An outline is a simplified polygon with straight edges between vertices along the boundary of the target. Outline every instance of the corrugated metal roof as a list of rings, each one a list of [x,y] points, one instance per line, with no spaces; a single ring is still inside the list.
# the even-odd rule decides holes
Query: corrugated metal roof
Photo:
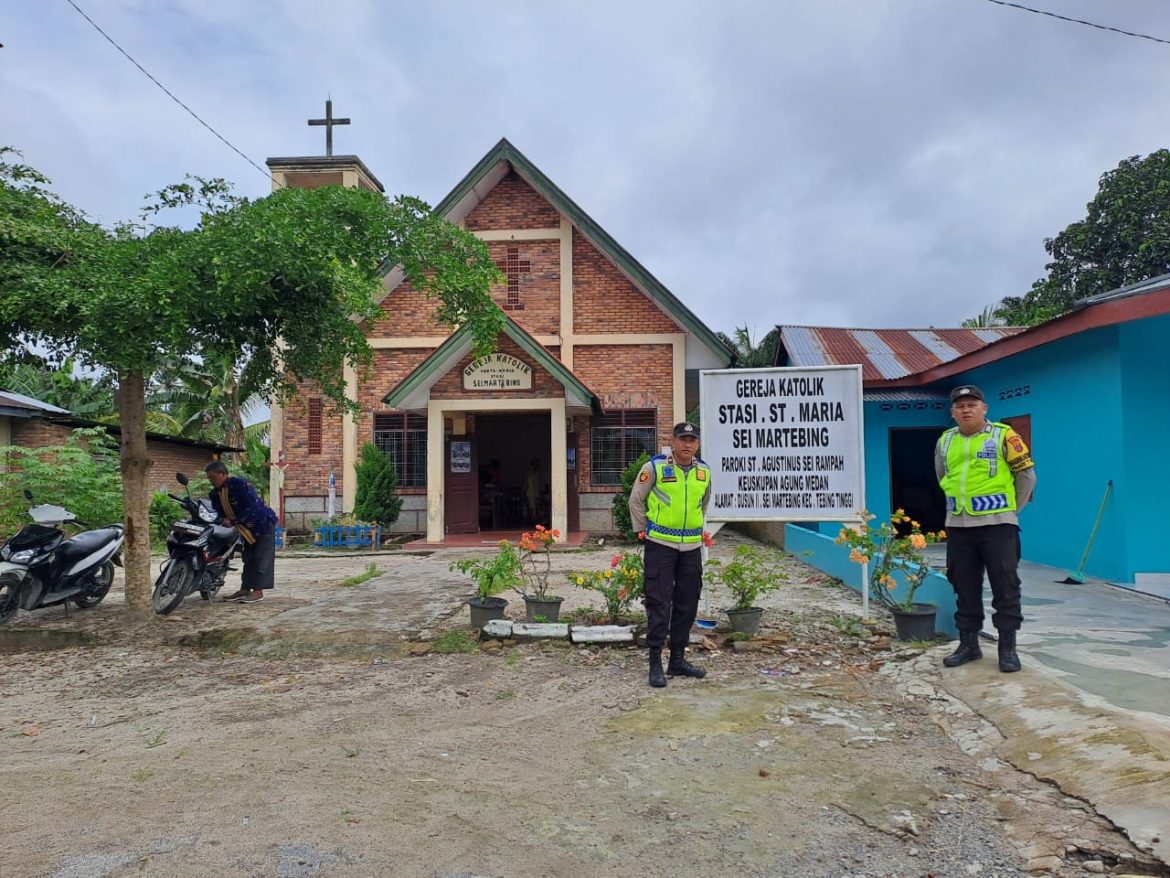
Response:
[[[827,327],[781,326],[781,342],[788,355],[790,366],[844,365],[862,364],[864,380],[886,380],[900,378],[921,372],[947,362],[1023,331],[1024,327],[1000,327],[977,329],[956,328],[938,329],[859,329]]]
[[[1079,307],[1085,307],[1103,302],[1145,294],[1170,287],[1170,274],[1164,274],[1146,280],[1101,293],[1086,297],[1077,301],[1075,305]]]
[[[10,391],[0,390],[0,404],[11,407],[60,414],[71,414],[68,410],[49,404],[28,396]]]

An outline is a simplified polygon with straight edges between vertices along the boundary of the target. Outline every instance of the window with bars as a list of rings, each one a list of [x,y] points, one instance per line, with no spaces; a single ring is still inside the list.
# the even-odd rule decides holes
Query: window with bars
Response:
[[[399,413],[375,413],[373,439],[375,445],[392,460],[400,487],[426,487],[427,423],[425,417]]]
[[[656,454],[657,443],[656,410],[621,410],[594,417],[591,423],[591,484],[598,486],[620,486],[622,471],[644,453]]]
[[[310,397],[308,401],[308,455],[318,455],[322,453],[323,410],[321,397]]]

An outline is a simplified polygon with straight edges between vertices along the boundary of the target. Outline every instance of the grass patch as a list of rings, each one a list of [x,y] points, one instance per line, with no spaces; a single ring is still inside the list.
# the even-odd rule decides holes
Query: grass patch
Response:
[[[340,586],[346,587],[359,585],[381,574],[381,572],[374,562],[370,562],[363,572],[340,582]]]
[[[518,668],[522,661],[522,657],[518,651],[514,650],[508,652],[505,658],[505,664],[510,668]]]
[[[509,700],[515,698],[515,691],[508,689],[501,689],[496,693],[495,698],[498,700]]]
[[[475,634],[461,630],[452,630],[444,633],[432,641],[432,648],[434,652],[442,654],[469,653],[477,650],[477,640]]]
[[[152,770],[144,769],[139,769],[134,771],[131,776],[134,781],[142,782],[147,780],[152,777],[154,773]]]

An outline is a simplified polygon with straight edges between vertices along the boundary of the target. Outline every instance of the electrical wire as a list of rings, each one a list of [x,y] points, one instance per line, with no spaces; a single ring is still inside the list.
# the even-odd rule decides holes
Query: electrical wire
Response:
[[[204,120],[153,76],[136,60],[128,53],[78,6],[74,0],[66,0],[80,15],[128,60],[169,97],[218,139],[262,174],[268,179],[273,179],[268,171],[264,169],[229,141]]]
[[[1006,0],[987,0],[987,2],[1061,20],[1067,22],[1080,24],[1101,30],[1160,43],[1170,45],[1170,40],[1161,38],[1146,34],[1128,31],[1121,29],[1084,20],[1065,16],[1048,11],[1033,8],[1017,3]]]

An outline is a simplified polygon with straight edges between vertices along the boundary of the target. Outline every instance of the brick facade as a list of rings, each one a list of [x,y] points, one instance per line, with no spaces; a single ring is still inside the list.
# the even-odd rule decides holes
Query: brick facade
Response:
[[[653,409],[659,445],[669,444],[671,425],[684,415],[672,409],[675,395],[672,345],[656,344],[573,345],[573,373],[599,397],[605,410]],[[640,290],[575,226],[572,231],[573,334],[681,334],[683,329]],[[534,337],[557,336],[570,331],[561,321],[561,246],[559,234],[546,240],[488,241],[488,249],[498,264],[509,266],[517,279],[521,309],[505,309],[508,316]],[[285,418],[284,446],[290,463],[285,476],[286,515],[307,518],[322,514],[327,472],[336,471],[339,500],[342,481],[342,420],[325,417],[322,427],[322,453],[306,458],[308,431],[303,410],[288,409]],[[560,229],[561,213],[512,170],[464,218],[465,227],[475,232]],[[435,351],[431,348],[376,349],[372,368],[359,385],[358,447],[372,439],[374,413],[388,410],[381,400]],[[383,317],[365,327],[369,337],[445,338],[451,331],[434,321],[435,304],[404,284],[389,292],[382,303]],[[532,390],[480,393],[463,389],[462,371],[471,360],[470,354],[453,366],[432,386],[429,398],[447,400],[536,399],[565,398],[564,387],[508,337],[502,335],[499,351],[519,358],[533,368]],[[575,415],[572,428],[577,435],[577,467],[568,473],[580,497],[581,527],[605,532],[612,528],[611,504],[615,488],[590,485],[590,416]],[[403,489],[410,511],[394,529],[416,532],[426,527],[425,488]],[[491,292],[500,306],[507,305],[508,286],[506,282]],[[469,434],[475,435],[476,414],[462,413]],[[546,350],[559,359],[561,347],[549,346]]]

